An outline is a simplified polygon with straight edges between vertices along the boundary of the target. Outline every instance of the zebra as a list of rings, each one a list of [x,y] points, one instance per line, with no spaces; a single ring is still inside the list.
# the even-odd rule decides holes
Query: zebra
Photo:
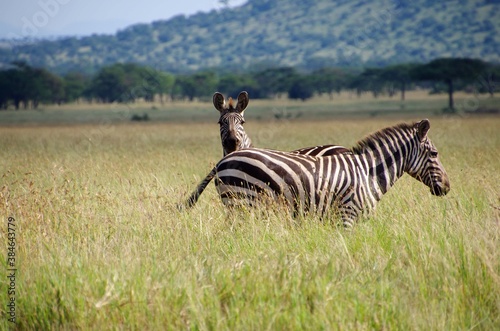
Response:
[[[218,123],[220,126],[220,133],[223,150],[223,157],[232,152],[246,148],[251,148],[253,145],[243,126],[245,122],[243,114],[249,103],[249,97],[247,91],[242,91],[238,96],[236,105],[230,96],[226,103],[224,96],[220,92],[215,92],[213,96],[213,105],[219,111],[220,115]],[[331,155],[347,153],[351,153],[351,151],[343,146],[333,145],[320,145],[298,149],[291,152],[292,153],[315,156]],[[216,173],[215,166],[200,183],[183,205],[178,207],[181,209],[185,206],[189,208],[195,204]]]
[[[220,133],[224,157],[234,151],[252,147],[252,142],[243,127],[244,121],[244,111],[247,107],[249,103],[249,97],[247,91],[241,91],[237,98],[236,104],[231,97],[226,101],[223,95],[216,91],[213,96],[213,106],[219,111],[220,115],[218,123],[220,126]],[[215,166],[209,173],[198,185],[187,200],[184,205],[191,208],[197,201],[202,193],[216,174]]]
[[[230,206],[242,201],[252,204],[267,196],[274,200],[282,198],[294,214],[311,212],[323,217],[332,210],[338,213],[344,226],[350,228],[361,215],[369,213],[380,199],[401,176],[406,173],[428,186],[433,195],[444,196],[450,191],[450,183],[447,174],[439,159],[437,149],[428,137],[430,126],[429,120],[425,119],[419,122],[408,124],[404,123],[383,129],[363,139],[352,148],[350,153],[322,156],[316,156],[254,148],[236,151],[225,157],[216,165],[215,185],[222,202],[226,205]]]

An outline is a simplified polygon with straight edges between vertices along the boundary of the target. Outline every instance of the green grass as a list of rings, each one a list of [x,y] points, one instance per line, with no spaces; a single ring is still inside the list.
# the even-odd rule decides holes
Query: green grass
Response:
[[[310,217],[293,222],[284,211],[251,209],[228,215],[211,184],[193,210],[180,212],[176,207],[220,158],[221,150],[215,113],[213,123],[147,123],[92,126],[4,127],[0,132],[0,207],[2,247],[6,247],[7,217],[14,216],[17,223],[17,329],[147,329],[256,330],[307,329],[494,330],[500,328],[500,176],[500,148],[500,117],[464,117],[432,118],[430,136],[440,152],[442,161],[450,177],[452,191],[444,198],[431,196],[428,188],[408,176],[403,177],[382,200],[373,214],[348,231]],[[322,143],[335,143],[350,146],[367,134],[398,121],[392,119],[374,118],[315,121],[248,121],[246,128],[256,145],[287,150]],[[1,328],[8,328],[6,279],[3,275],[0,296]],[[0,254],[0,263],[5,267],[7,250]]]

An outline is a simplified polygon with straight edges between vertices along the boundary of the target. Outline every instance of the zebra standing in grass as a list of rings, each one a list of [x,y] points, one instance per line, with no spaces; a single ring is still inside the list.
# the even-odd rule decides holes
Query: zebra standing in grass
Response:
[[[219,111],[220,115],[218,122],[220,126],[220,133],[223,150],[223,157],[234,151],[252,147],[252,143],[251,140],[244,130],[243,125],[245,123],[244,116],[244,111],[247,107],[249,103],[248,93],[246,91],[242,91],[238,96],[236,104],[235,104],[230,96],[227,102],[226,102],[222,94],[217,91],[213,96],[213,103],[215,108]],[[197,201],[204,190],[213,178],[216,172],[215,166],[210,172],[200,183],[188,199],[185,204],[188,207],[192,207]]]
[[[220,126],[220,133],[224,156],[232,152],[246,148],[252,147],[252,141],[246,133],[243,126],[245,122],[243,114],[249,103],[249,97],[247,91],[242,91],[238,96],[236,106],[231,97],[226,102],[222,94],[217,91],[213,96],[213,101],[214,107],[220,112],[220,117],[218,122]],[[350,150],[342,146],[332,145],[321,145],[299,149],[291,152],[293,153],[316,156],[331,155],[350,153]],[[204,190],[216,174],[215,166],[211,171],[200,183],[187,200],[184,205],[191,208],[197,201]]]
[[[316,212],[322,217],[333,209],[338,211],[345,227],[351,227],[361,214],[374,208],[376,204],[394,183],[406,172],[429,187],[433,195],[440,196],[447,194],[450,188],[448,177],[438,157],[438,151],[427,135],[430,125],[427,119],[411,125],[402,124],[384,129],[365,138],[352,149],[352,153],[317,157],[299,154],[253,148],[235,152],[225,157],[217,164],[215,184],[222,201],[227,205],[231,205],[240,200],[251,203],[265,195],[274,199],[281,197],[294,212]]]

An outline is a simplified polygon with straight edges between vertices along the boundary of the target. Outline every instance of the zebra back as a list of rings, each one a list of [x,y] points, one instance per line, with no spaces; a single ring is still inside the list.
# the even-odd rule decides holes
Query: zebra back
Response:
[[[320,146],[315,146],[303,148],[292,151],[292,153],[314,156],[323,156],[343,154],[349,154],[353,152],[349,149],[345,147],[337,145],[318,145]]]

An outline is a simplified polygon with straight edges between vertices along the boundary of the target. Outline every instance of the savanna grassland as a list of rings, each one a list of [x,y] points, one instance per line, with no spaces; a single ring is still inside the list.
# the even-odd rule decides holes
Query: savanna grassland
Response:
[[[226,213],[211,184],[194,209],[181,211],[176,208],[219,159],[222,153],[214,109],[212,123],[143,123],[59,126],[55,125],[3,127],[0,131],[0,192],[2,288],[0,293],[1,329],[12,325],[7,320],[7,279],[3,272],[7,263],[7,219],[13,217],[16,223],[16,326],[20,329],[102,329],[287,330],[307,329],[500,330],[500,117],[450,117],[432,116],[430,134],[451,180],[451,193],[441,198],[432,196],[427,187],[406,175],[386,194],[371,217],[358,223],[352,231],[308,217],[293,222],[285,211],[248,209],[231,214]],[[350,146],[369,133],[401,121],[395,117],[366,119],[250,121],[245,125],[256,146],[289,150],[312,145],[333,143]],[[405,121],[422,119],[406,115]]]

